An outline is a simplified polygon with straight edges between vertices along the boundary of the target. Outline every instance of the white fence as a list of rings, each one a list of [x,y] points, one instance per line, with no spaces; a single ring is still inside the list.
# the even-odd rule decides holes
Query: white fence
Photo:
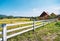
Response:
[[[12,24],[4,24],[2,25],[3,31],[1,32],[0,33],[1,34],[4,36],[1,38],[0,37],[0,41],[7,41],[7,39],[15,36],[29,31],[31,30],[35,30],[37,28],[45,25],[51,22],[52,21],[46,20],[42,20],[40,21],[27,22],[23,22]],[[7,26],[11,26],[23,24],[30,24],[28,23],[32,23],[32,25],[25,26],[12,29],[8,30],[7,31]],[[24,29],[27,28],[29,29],[21,31],[17,33],[7,36],[7,33],[10,32],[18,30]],[[41,24],[34,24],[38,22],[41,22]],[[29,27],[33,27],[31,28],[29,28]],[[38,26],[37,27],[37,25],[38,25]]]

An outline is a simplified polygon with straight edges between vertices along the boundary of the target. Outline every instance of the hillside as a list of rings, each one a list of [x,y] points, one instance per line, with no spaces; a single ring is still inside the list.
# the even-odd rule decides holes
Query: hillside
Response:
[[[0,15],[0,17],[8,17],[5,15]]]

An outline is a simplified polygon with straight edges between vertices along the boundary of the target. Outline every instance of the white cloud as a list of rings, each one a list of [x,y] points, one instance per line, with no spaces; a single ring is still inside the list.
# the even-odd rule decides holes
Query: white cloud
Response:
[[[48,12],[48,14],[55,13],[57,15],[58,13],[59,15],[60,7],[54,6],[50,6],[52,7],[40,8],[33,8],[31,14],[38,16],[44,11]]]
[[[40,16],[40,14],[44,11],[48,12],[50,14],[53,12],[57,14],[59,14],[60,8],[60,7],[54,6],[50,6],[52,7],[40,8],[33,8],[30,10],[22,12],[24,11],[20,12],[22,11],[10,11],[5,13],[9,13],[6,15],[10,15],[19,16]]]

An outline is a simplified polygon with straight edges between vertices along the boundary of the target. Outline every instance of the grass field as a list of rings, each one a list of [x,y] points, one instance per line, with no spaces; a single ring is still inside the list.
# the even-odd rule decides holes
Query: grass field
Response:
[[[3,19],[3,20],[0,20],[0,24],[6,23],[6,24],[11,24],[11,21],[12,23],[19,23],[19,22],[31,22],[29,19],[24,19],[24,18],[20,19],[18,18],[18,19]],[[10,29],[15,29],[15,28],[23,27],[24,26],[32,25],[33,23],[29,23],[29,24],[20,24],[21,25],[9,26],[7,27],[7,30],[10,30]],[[9,32],[9,33],[7,33],[7,35],[13,34],[17,32],[22,31],[22,30],[25,30],[30,28],[26,28],[27,29],[17,30],[17,31]],[[0,26],[0,31],[2,31],[2,27]],[[40,22],[38,22],[34,24],[40,24]],[[2,35],[0,35],[0,37],[2,37]],[[30,27],[31,29],[32,27]],[[33,21],[32,22],[33,22]]]
[[[60,41],[60,28],[59,24],[60,22],[56,22],[58,23],[54,22],[52,23],[51,23],[42,27],[35,29],[35,31],[33,31],[33,30],[22,34],[11,38],[7,40],[10,41]]]
[[[14,19],[0,19],[0,31],[2,31],[1,23],[2,24],[12,24],[22,22],[30,22],[30,19],[26,18],[16,18]],[[30,24],[24,24],[22,25],[10,26],[6,29],[9,29],[16,28],[20,26],[20,27],[25,26]]]
[[[60,22],[56,22],[58,23],[54,22],[49,24],[36,29],[35,30],[34,32],[33,30],[28,32],[27,32],[20,35],[18,35],[7,40],[10,41],[60,41]],[[6,23],[7,24],[13,23],[24,22],[30,22],[30,19],[23,19],[25,18],[21,19],[17,18],[18,19],[6,19],[0,20],[0,24]],[[20,27],[25,26],[31,25],[33,23],[29,24],[26,24],[13,26],[9,26],[7,29],[7,30]],[[13,34],[22,30],[17,30],[19,31],[15,31],[7,33],[7,35]],[[0,31],[2,31],[2,28],[0,26]],[[40,24],[38,21],[36,24]],[[1,35],[0,35],[1,37],[3,36]],[[28,29],[27,27],[26,29]],[[24,29],[23,28],[23,30],[24,30]]]
[[[28,18],[16,18],[14,19],[0,19],[0,24],[4,24],[3,23],[7,24],[19,22],[23,22],[30,21],[30,19]]]

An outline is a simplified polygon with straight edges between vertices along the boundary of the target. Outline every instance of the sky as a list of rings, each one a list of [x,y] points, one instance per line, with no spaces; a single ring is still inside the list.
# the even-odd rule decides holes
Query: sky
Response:
[[[60,14],[59,10],[60,12],[60,0],[0,0],[0,14],[7,15],[20,16],[40,16],[40,14],[44,11],[48,13],[49,14],[51,14],[53,12],[56,14]]]

